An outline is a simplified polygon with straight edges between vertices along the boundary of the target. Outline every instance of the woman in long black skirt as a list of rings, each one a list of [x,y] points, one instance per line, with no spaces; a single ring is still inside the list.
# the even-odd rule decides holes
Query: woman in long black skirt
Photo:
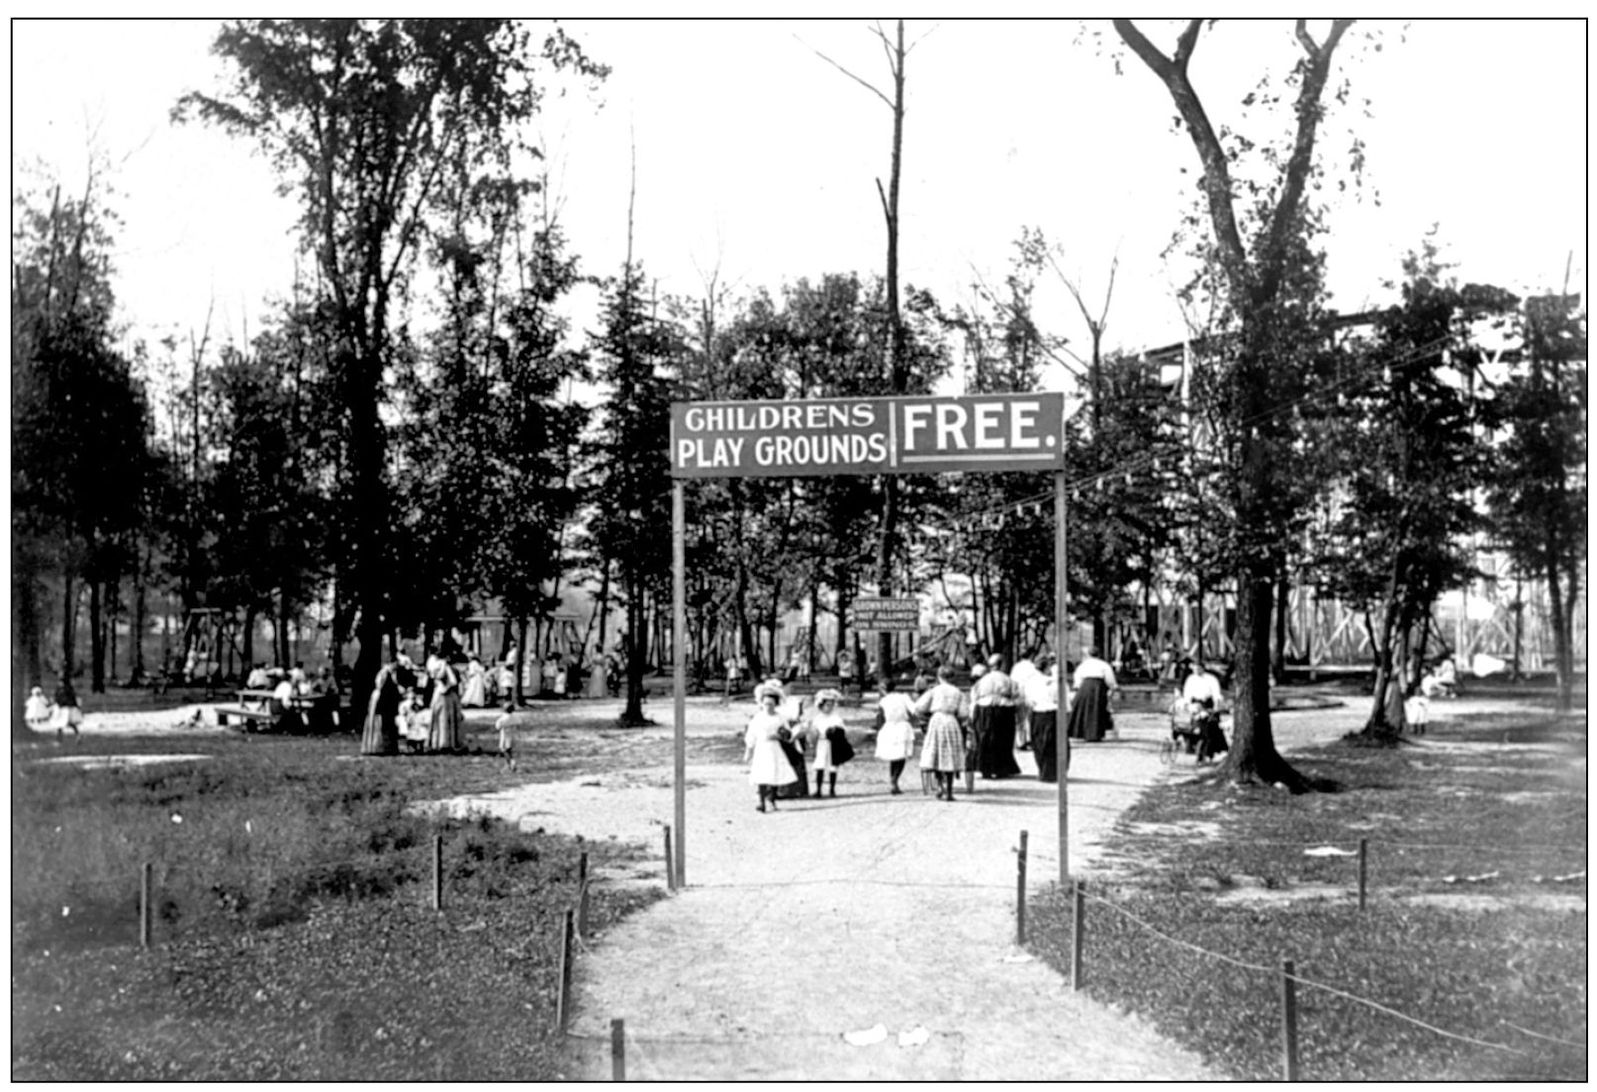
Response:
[[[1056,783],[1058,779],[1058,700],[1052,658],[1045,654],[1036,661],[1036,673],[1028,680],[1025,699],[1030,711],[1032,749],[1037,765],[1039,782]],[[1067,737],[1066,746],[1066,766],[1068,770],[1069,753]]]
[[[1068,736],[1088,742],[1101,741],[1112,728],[1112,718],[1109,705],[1110,695],[1119,688],[1112,667],[1102,659],[1099,647],[1093,646],[1073,675],[1073,699],[1068,722]]]

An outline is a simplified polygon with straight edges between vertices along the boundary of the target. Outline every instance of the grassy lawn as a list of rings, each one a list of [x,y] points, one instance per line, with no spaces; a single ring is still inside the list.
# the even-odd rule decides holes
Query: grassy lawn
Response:
[[[1295,757],[1299,770],[1336,782],[1338,791],[1295,796],[1267,788],[1235,788],[1207,776],[1157,787],[1122,819],[1112,850],[1113,877],[1088,887],[1082,978],[1089,996],[1141,1015],[1232,1077],[1265,1080],[1282,1075],[1281,960],[1292,959],[1296,976],[1387,1007],[1388,1013],[1303,983],[1297,985],[1299,1077],[1308,1080],[1586,1080],[1586,720],[1529,711],[1523,716],[1457,722],[1399,747],[1369,747],[1342,741]],[[1068,976],[1071,938],[1070,901],[1052,887],[1033,912],[1032,947]],[[1356,850],[1360,837],[1368,840],[1367,908],[1358,910]],[[1309,855],[1317,847],[1330,847],[1351,855]]]
[[[610,734],[602,747],[582,734],[542,744],[517,776],[495,764],[490,730],[479,724],[468,733],[469,756],[359,760],[355,740],[200,734],[180,737],[86,737],[79,745],[26,747],[12,762],[12,1075],[17,1080],[551,1079],[559,1076],[554,1021],[562,915],[576,903],[579,854],[588,850],[592,870],[633,851],[613,843],[580,843],[487,820],[442,821],[405,814],[410,802],[668,760],[668,742]],[[108,770],[36,761],[62,754],[135,754],[150,752],[207,754],[206,761]],[[660,893],[594,890],[589,929],[597,932]],[[137,944],[141,863],[152,863],[155,915],[151,951]],[[433,835],[444,835],[444,910],[431,910]],[[713,761],[729,743],[692,740],[692,761]]]

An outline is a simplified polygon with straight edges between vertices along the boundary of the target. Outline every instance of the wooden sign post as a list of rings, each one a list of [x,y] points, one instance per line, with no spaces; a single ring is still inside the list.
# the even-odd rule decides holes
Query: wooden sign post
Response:
[[[768,401],[677,402],[671,406],[670,462],[673,481],[673,585],[675,874],[678,887],[686,883],[685,776],[686,617],[684,480],[697,478],[790,477],[957,472],[1053,471],[1055,479],[1056,516],[1055,557],[1059,716],[1062,721],[1068,696],[1065,549],[1064,396],[1059,391],[945,397],[915,396]],[[1063,722],[1057,732],[1059,851],[1062,882],[1068,877],[1066,801],[1068,743]],[[879,623],[885,630],[907,624],[908,612],[898,617],[891,606],[883,606]]]

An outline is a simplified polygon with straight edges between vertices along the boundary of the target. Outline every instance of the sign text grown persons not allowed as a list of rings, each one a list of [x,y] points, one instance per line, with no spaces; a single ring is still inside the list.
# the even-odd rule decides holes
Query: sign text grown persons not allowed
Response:
[[[673,403],[671,421],[671,474],[676,478],[893,474],[946,472],[1049,471],[1062,469],[1063,395],[1057,391],[944,397],[930,396]]]
[[[919,630],[920,608],[919,600],[914,598],[862,598],[854,599],[851,605],[856,629],[863,632],[904,631],[914,632]]]

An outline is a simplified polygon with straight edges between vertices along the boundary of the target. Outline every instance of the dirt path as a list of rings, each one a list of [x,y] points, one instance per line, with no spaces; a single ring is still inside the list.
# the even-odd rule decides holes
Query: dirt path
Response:
[[[1161,1038],[1145,1025],[1073,994],[1063,978],[1013,944],[1018,832],[1030,831],[1029,890],[1058,879],[1055,789],[1036,782],[1030,754],[1019,754],[1025,778],[977,784],[977,792],[949,804],[922,795],[913,763],[904,776],[905,796],[888,796],[885,769],[865,749],[840,775],[838,799],[787,801],[776,814],[759,814],[742,767],[690,766],[687,771],[687,889],[630,918],[579,954],[571,1078],[609,1079],[611,1019],[625,1019],[627,1075],[633,1079],[1083,1080],[1215,1079],[1195,1055]],[[449,801],[452,811],[486,810],[553,831],[638,842],[651,848],[642,876],[663,883],[661,826],[672,814],[670,768],[580,779]],[[1187,776],[1189,759],[1168,770],[1155,754],[1168,729],[1160,714],[1118,713],[1122,739],[1076,748],[1070,783],[1070,848],[1072,873],[1090,879],[1115,820],[1146,787],[1162,777]],[[1282,749],[1335,736],[1355,725],[1358,710],[1278,715]],[[690,734],[738,733],[751,707],[696,699],[688,708]],[[854,1046],[844,1036],[880,1026],[887,1034],[875,1043]]]
[[[1149,1027],[1074,994],[1062,977],[1013,946],[1017,833],[1030,831],[1030,891],[1058,878],[1055,789],[1035,782],[1030,754],[1018,755],[1026,778],[978,783],[976,795],[949,804],[921,795],[914,765],[904,775],[905,796],[888,796],[884,766],[865,748],[840,776],[838,799],[786,802],[777,814],[759,815],[742,767],[693,764],[687,771],[687,889],[592,939],[579,955],[569,1078],[610,1078],[610,1020],[624,1018],[630,1079],[1124,1080],[1216,1078],[1195,1055],[1159,1037]],[[673,811],[669,723],[645,730],[612,730],[618,704],[601,700],[538,709],[523,748],[524,761],[536,761],[539,734],[580,737],[594,747],[635,747],[666,758],[661,764],[437,802],[454,813],[487,811],[533,829],[636,844],[648,850],[640,862],[597,882],[663,884],[661,828]],[[1162,778],[1188,776],[1190,759],[1164,768],[1155,754],[1168,729],[1162,715],[1121,712],[1121,740],[1077,748],[1070,774],[1071,871],[1090,880],[1114,868],[1101,849],[1118,818],[1145,788]],[[1334,738],[1362,723],[1364,704],[1272,716],[1282,751]],[[199,710],[93,715],[85,735],[217,733]],[[689,703],[689,734],[738,738],[752,705],[698,697]],[[1512,703],[1461,701],[1437,705],[1425,746],[1445,746],[1447,719],[1514,708]],[[880,1040],[855,1046],[844,1036],[877,1028]]]

